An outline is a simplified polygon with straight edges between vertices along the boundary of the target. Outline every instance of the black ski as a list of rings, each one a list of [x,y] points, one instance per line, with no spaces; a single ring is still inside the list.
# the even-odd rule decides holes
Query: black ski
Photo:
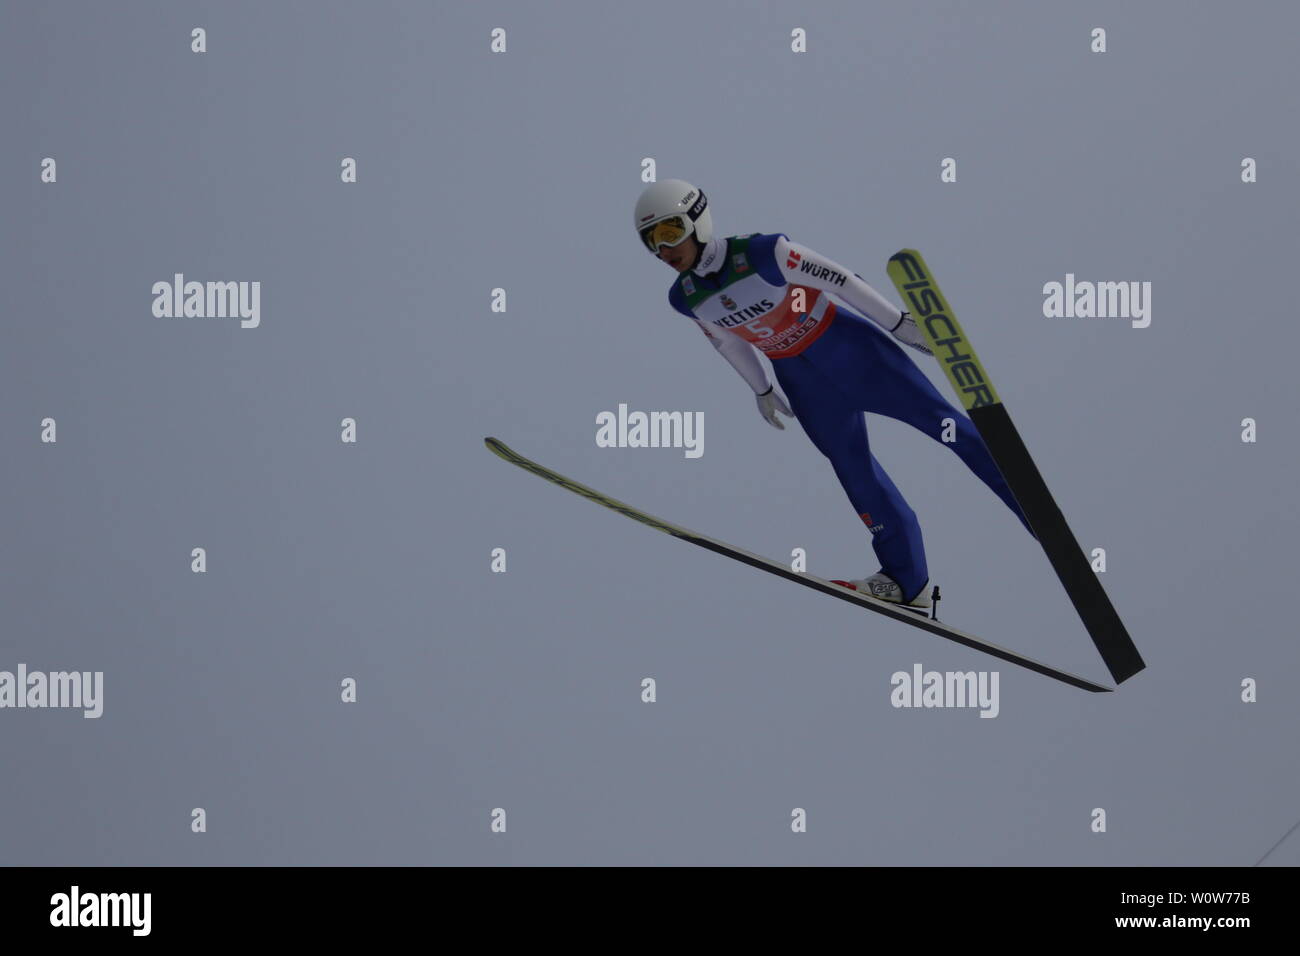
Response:
[[[657,518],[572,480],[515,452],[497,439],[488,436],[484,442],[490,450],[503,459],[555,484],[625,516],[675,537],[839,599],[905,623],[1070,685],[1093,692],[1107,692],[1111,689],[1046,665],[896,605],[867,596],[806,573],[796,572],[782,564]]]
[[[1115,681],[1120,684],[1146,666],[1046,485],[989,378],[920,253],[906,248],[890,258],[887,270],[902,300],[922,331],[1009,486]]]

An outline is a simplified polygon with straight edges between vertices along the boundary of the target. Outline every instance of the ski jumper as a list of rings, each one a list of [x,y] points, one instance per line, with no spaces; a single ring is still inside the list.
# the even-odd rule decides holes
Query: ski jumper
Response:
[[[815,446],[828,458],[853,507],[871,533],[874,550],[884,572],[898,583],[907,601],[913,599],[927,583],[929,576],[918,518],[871,451],[863,411],[899,419],[941,442],[944,418],[955,421],[956,441],[946,444],[1030,529],[1025,517],[970,419],[944,399],[884,329],[898,329],[904,315],[856,274],[779,233],[711,239],[702,250],[699,262],[675,281],[668,296],[674,309],[695,320],[707,337],[758,394],[772,386],[758,353],[766,355],[796,417]]]

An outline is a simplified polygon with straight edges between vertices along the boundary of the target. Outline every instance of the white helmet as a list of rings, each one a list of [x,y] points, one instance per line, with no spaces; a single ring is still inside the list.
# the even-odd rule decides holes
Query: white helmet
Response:
[[[707,197],[698,188],[683,180],[670,179],[651,184],[643,191],[635,206],[635,226],[643,244],[653,252],[657,252],[661,245],[676,246],[693,233],[699,243],[706,244],[712,237],[712,224]]]

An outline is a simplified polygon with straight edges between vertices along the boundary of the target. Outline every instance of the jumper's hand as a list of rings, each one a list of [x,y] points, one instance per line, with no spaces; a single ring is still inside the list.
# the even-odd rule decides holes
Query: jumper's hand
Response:
[[[933,354],[925,341],[924,335],[917,326],[910,313],[903,311],[898,323],[892,331],[892,335],[899,341],[927,355]]]
[[[760,413],[767,422],[776,428],[784,430],[784,425],[778,417],[778,411],[789,417],[793,417],[793,413],[785,401],[775,390],[775,386],[771,386],[766,392],[756,395],[756,401]]]

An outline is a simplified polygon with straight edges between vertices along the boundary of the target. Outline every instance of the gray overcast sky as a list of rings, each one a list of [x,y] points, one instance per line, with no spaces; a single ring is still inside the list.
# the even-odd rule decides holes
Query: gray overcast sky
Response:
[[[0,435],[6,451],[0,669],[104,671],[104,713],[0,710],[0,765],[24,768],[0,789],[0,859],[17,864],[1252,864],[1300,817],[1293,619],[1296,325],[1277,286],[1294,272],[1295,156],[1296,8],[1282,4],[766,4],[663,2],[642,9],[605,4],[73,3],[9,6],[0,38],[4,276],[8,320],[0,357]],[[763,424],[748,389],[665,299],[672,274],[638,248],[630,222],[642,158],[707,189],[721,234],[785,232],[891,292],[883,265],[899,247],[924,250],[1084,547],[1107,549],[1104,583],[1150,666],[1114,694],[1088,696],[654,533],[509,467],[482,448],[485,434],[648,511],[780,560],[804,547],[814,574],[859,577],[875,570],[866,533],[807,437]],[[950,452],[897,422],[871,418],[872,447],[919,514],[947,621],[1095,680],[1106,672],[1039,550]],[[195,280],[261,281],[262,326],[152,317],[150,286],[179,272]],[[1000,714],[891,708],[889,677],[913,667],[1000,670]],[[1042,285],[1065,278],[1152,282],[1152,324],[1042,317]],[[595,447],[595,415],[618,407],[704,412],[706,453]],[[42,158],[58,160],[58,184],[37,181]],[[57,445],[36,440],[44,417],[58,420]],[[359,182],[339,183],[342,157],[357,158]],[[358,420],[358,444],[339,443],[342,418]],[[508,53],[488,52],[491,28],[507,30]],[[1108,30],[1109,53],[1088,52],[1095,26]],[[208,53],[189,52],[192,27],[207,29]],[[358,680],[358,703],[339,702],[342,678]],[[207,548],[208,573],[190,573],[192,548]],[[942,158],[958,160],[958,182],[939,183]],[[1259,183],[1239,181],[1245,156],[1259,161]],[[808,54],[789,52],[793,28],[807,29]],[[508,811],[507,834],[488,832],[494,807]],[[808,811],[808,833],[789,832],[793,807]],[[1240,702],[1243,678],[1259,680],[1258,703]],[[489,573],[494,547],[507,549],[508,573]],[[208,833],[190,833],[192,808],[208,811]],[[1241,443],[1242,418],[1257,418],[1259,441]],[[1295,837],[1268,864],[1300,861]],[[658,702],[640,702],[642,678],[658,681]],[[1094,807],[1108,811],[1108,832],[1089,831]],[[488,309],[496,287],[508,290],[508,312]]]

